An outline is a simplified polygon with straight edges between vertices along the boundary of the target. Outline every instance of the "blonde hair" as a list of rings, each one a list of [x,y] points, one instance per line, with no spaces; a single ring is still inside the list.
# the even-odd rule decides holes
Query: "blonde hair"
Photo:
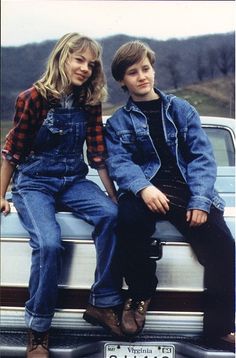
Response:
[[[68,57],[76,51],[81,51],[81,53],[89,49],[95,58],[95,65],[93,69],[91,77],[80,87],[79,96],[78,100],[86,104],[95,104],[106,99],[107,92],[106,87],[106,82],[101,59],[102,47],[95,41],[88,37],[75,33],[68,33],[59,40],[54,47],[48,59],[46,70],[40,79],[34,83],[35,88],[40,92],[42,96],[48,100],[55,99],[60,99],[62,95],[66,94],[71,84],[65,69]]]
[[[112,75],[116,81],[122,81],[126,72],[127,68],[138,62],[142,60],[147,56],[153,68],[156,60],[154,51],[152,51],[150,47],[146,43],[136,40],[135,41],[131,41],[121,46],[116,52],[113,59],[111,67]]]

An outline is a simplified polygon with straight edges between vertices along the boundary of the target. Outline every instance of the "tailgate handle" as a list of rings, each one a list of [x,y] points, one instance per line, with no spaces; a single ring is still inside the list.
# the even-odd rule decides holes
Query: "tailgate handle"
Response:
[[[162,258],[162,254],[163,250],[162,249],[162,245],[161,240],[157,239],[155,239],[151,242],[150,247],[150,252],[149,257],[155,260],[160,260]]]

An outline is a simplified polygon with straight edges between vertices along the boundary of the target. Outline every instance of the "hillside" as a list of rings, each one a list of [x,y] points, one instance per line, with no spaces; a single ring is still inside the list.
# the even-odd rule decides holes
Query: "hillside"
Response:
[[[178,96],[184,98],[194,105],[198,111],[201,115],[205,115],[235,118],[235,80],[234,76],[229,76],[227,77],[221,78],[210,81],[206,81],[199,84],[189,85],[184,88],[173,91],[169,91]]]
[[[164,41],[144,38],[139,39],[148,43],[155,52],[157,57],[156,66],[156,73],[158,87],[162,90],[167,91],[172,88],[178,91],[187,88],[188,94],[197,91],[199,98],[199,88],[203,88],[203,83],[214,81],[218,79],[227,82],[228,77],[234,76],[235,50],[234,32],[223,34],[208,35],[183,39],[172,39]],[[11,120],[14,112],[14,105],[17,94],[21,91],[31,86],[41,75],[44,71],[46,62],[49,54],[55,44],[55,41],[50,40],[37,44],[29,44],[17,47],[2,47],[1,56],[1,120]],[[124,35],[116,35],[99,40],[103,48],[103,56],[104,70],[106,75],[109,92],[108,107],[112,108],[125,102],[126,96],[112,77],[110,67],[115,50],[121,45],[136,38]],[[226,100],[223,105],[227,107],[227,97],[233,98],[233,89],[227,89],[225,94]],[[209,93],[204,92],[204,98],[200,98],[203,103],[205,96],[210,101]],[[233,116],[232,104],[230,104],[231,109],[227,113]],[[213,87],[219,87],[215,82]],[[194,83],[194,89],[191,87]]]
[[[191,85],[177,90],[167,90],[166,92],[175,94],[175,95],[183,98],[190,102],[198,111],[200,115],[204,115],[226,117],[230,117],[234,118],[235,108],[234,94],[235,88],[235,83],[234,76],[231,76],[204,82],[200,84]],[[120,105],[115,105],[115,106],[110,103],[106,103],[103,107],[103,115],[111,115],[114,110],[125,102],[121,102]],[[11,127],[12,123],[11,121],[2,121],[1,145],[3,143],[5,136]]]
[[[167,89],[163,92],[170,93],[175,94],[175,95],[185,99],[189,102],[196,108],[200,115],[204,115],[226,117],[235,118],[235,79],[233,75],[225,77],[218,78],[214,80],[201,82],[201,83],[190,85],[176,89]],[[114,106],[110,103],[106,103],[103,107],[103,113],[106,115],[110,115],[117,108],[124,104],[125,100]]]

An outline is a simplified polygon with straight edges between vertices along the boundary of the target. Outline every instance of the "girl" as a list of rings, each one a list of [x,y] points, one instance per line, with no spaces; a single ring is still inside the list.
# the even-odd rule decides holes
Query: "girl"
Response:
[[[57,300],[57,285],[61,267],[61,253],[63,248],[60,235],[60,228],[55,217],[56,205],[62,205],[79,217],[94,225],[95,229],[93,235],[96,244],[97,256],[97,266],[94,283],[91,290],[90,303],[84,316],[89,321],[95,321],[110,330],[114,334],[121,335],[117,316],[113,314],[113,308],[121,303],[120,283],[111,276],[111,265],[116,242],[114,233],[117,211],[114,186],[108,175],[104,162],[106,153],[103,137],[103,128],[101,114],[101,102],[106,96],[105,81],[101,60],[101,47],[93,40],[75,33],[70,33],[65,35],[58,41],[49,57],[46,72],[31,88],[19,94],[17,99],[14,126],[8,134],[3,151],[3,159],[1,171],[1,209],[5,215],[11,210],[5,196],[7,188],[14,172],[12,189],[13,201],[23,225],[29,231],[32,250],[32,263],[29,284],[29,299],[26,303],[25,312],[26,324],[30,329],[27,357],[38,354],[42,357],[48,357],[48,334]],[[84,161],[83,146],[85,139],[87,143],[87,155],[90,166],[97,169],[108,194],[112,200],[110,200],[96,184],[86,179],[88,168]]]

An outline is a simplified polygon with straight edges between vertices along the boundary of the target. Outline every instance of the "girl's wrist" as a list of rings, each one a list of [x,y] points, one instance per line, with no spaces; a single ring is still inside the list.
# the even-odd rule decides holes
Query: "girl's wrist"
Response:
[[[116,193],[114,193],[116,194],[112,193],[108,195],[110,196],[109,197],[112,199],[116,199],[117,197]]]

